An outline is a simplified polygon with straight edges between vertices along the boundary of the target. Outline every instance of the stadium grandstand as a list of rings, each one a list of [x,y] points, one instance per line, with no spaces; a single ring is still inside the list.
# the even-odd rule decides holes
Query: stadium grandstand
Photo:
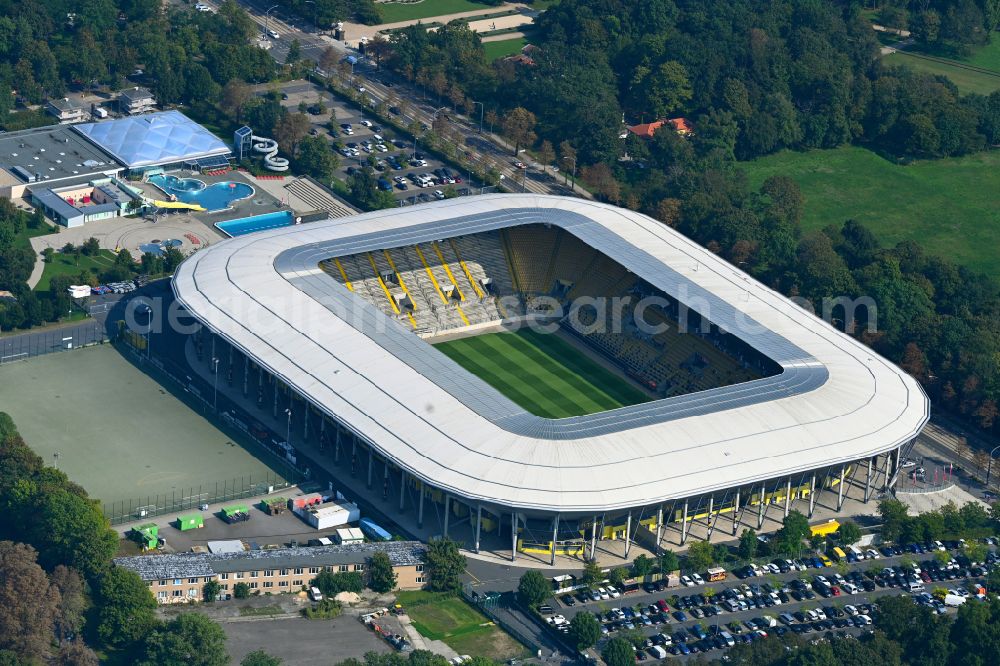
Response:
[[[683,544],[697,529],[700,538],[743,525],[759,528],[770,511],[785,515],[796,502],[811,516],[818,496],[829,492],[838,511],[852,488],[864,502],[895,485],[900,459],[928,419],[929,404],[918,383],[886,360],[667,227],[637,213],[582,200],[528,195],[471,197],[264,232],[222,242],[186,260],[172,280],[175,297],[203,326],[190,343],[205,366],[211,366],[273,417],[296,414],[300,446],[318,441],[331,474],[382,481],[383,498],[397,492],[400,512],[411,510],[421,528],[430,506],[447,535],[450,523],[470,523],[469,547],[479,551],[482,532],[508,534],[511,558],[522,552],[572,555],[593,554],[598,539],[620,539],[658,550],[670,532]]]

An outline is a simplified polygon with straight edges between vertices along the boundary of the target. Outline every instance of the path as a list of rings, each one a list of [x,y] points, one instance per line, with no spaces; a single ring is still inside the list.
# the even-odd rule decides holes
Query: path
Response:
[[[488,35],[480,39],[484,43],[503,41],[526,37],[525,33],[520,31],[493,35]]]

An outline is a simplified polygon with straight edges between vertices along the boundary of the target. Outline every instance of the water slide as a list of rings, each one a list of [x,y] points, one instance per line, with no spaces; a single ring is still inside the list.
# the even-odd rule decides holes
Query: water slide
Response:
[[[263,154],[263,159],[265,167],[272,171],[287,171],[289,168],[289,160],[276,156],[278,152],[278,143],[273,139],[252,135],[250,136],[254,151]]]
[[[145,199],[145,201],[158,208],[171,209],[184,209],[202,212],[207,210],[199,204],[187,203],[179,201],[168,201]]]

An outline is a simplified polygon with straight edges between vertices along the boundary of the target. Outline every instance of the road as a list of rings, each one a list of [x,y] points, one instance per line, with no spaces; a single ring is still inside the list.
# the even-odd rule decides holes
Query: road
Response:
[[[317,62],[328,47],[334,47],[344,58],[349,55],[359,59],[354,74],[356,84],[365,88],[365,93],[377,102],[385,102],[393,98],[407,98],[410,102],[410,111],[401,117],[407,122],[414,120],[430,127],[436,115],[443,107],[428,103],[425,95],[410,83],[387,72],[379,70],[355,49],[329,36],[320,34],[306,19],[285,14],[277,10],[267,13],[269,3],[252,0],[237,0],[264,33],[265,28],[278,34],[278,38],[269,37],[261,42],[278,63],[283,63],[293,40],[298,40],[303,58]],[[479,123],[449,112],[452,126],[461,137],[467,151],[468,159],[475,162],[488,158],[495,162],[504,178],[504,186],[512,191],[559,195],[570,195],[592,198],[590,193],[582,189],[571,189],[560,183],[559,179],[522,154],[519,159],[528,163],[528,169],[519,169],[514,166],[513,150],[498,136],[488,133],[480,133]],[[204,3],[217,8],[219,0],[210,0]]]

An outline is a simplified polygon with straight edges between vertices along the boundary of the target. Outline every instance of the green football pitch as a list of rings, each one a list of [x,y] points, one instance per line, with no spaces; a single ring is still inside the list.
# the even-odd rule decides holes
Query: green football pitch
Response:
[[[482,379],[528,411],[539,416],[556,419],[593,413],[644,402],[650,399],[643,391],[591,359],[567,341],[554,334],[545,334],[530,330],[524,330],[514,333],[495,333],[440,343],[436,347],[464,368]]]

